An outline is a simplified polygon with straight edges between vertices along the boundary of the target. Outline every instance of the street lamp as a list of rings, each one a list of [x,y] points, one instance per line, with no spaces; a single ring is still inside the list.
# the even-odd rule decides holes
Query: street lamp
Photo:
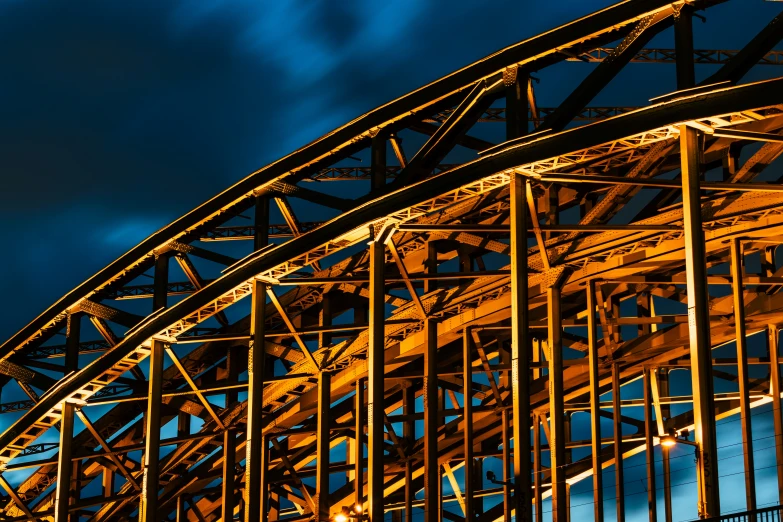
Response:
[[[355,522],[366,518],[363,514],[363,508],[361,504],[356,505],[351,507],[347,506],[342,506],[341,511],[333,517],[333,522]]]

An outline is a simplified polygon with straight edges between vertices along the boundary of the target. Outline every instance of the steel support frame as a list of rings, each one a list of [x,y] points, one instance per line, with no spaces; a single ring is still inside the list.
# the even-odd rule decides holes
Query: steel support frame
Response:
[[[708,306],[709,296],[707,282],[705,246],[700,203],[701,147],[699,131],[685,125],[680,127],[680,146],[684,229],[685,233],[685,259],[692,387],[694,398],[694,412],[695,440],[698,448],[697,481],[699,512],[701,519],[720,515],[716,434],[709,311]]]

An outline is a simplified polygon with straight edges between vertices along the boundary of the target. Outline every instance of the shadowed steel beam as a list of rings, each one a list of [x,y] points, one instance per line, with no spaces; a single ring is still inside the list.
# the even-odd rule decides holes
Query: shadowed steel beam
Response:
[[[58,468],[55,497],[55,522],[68,522],[69,518],[70,491],[72,483],[72,475],[73,465],[72,458],[74,421],[75,405],[71,402],[65,400],[62,404],[62,419],[60,429],[60,441],[58,459]]]
[[[501,429],[502,458],[503,480],[503,518],[504,522],[511,522],[512,518],[512,499],[511,476],[511,437],[510,433],[511,427],[511,418],[509,410],[504,408],[501,414],[501,420],[502,424]]]
[[[139,522],[158,522],[158,516],[157,512],[158,504],[159,476],[159,459],[162,393],[162,382],[164,342],[152,339],[149,360],[149,386],[147,411],[145,417],[145,448],[143,460],[143,478],[139,516]]]
[[[689,5],[685,4],[675,10],[674,18],[675,38],[676,68],[677,90],[687,89],[695,86],[694,50],[693,43],[692,16],[693,8]]]
[[[360,506],[364,505],[364,433],[366,422],[365,387],[363,379],[357,379],[355,386],[355,424],[354,465],[354,477],[355,505]]]
[[[236,430],[231,427],[227,427],[223,434],[223,457],[221,502],[221,509],[222,519],[225,521],[233,520],[233,515],[236,502],[235,497],[236,437]],[[235,382],[238,378],[238,354],[236,348],[230,348],[226,358],[226,379],[230,382]],[[232,389],[225,394],[225,406],[227,408],[237,401],[238,395],[236,391]]]
[[[740,51],[730,58],[726,64],[714,74],[700,83],[706,85],[726,81],[735,83],[741,80],[750,70],[756,64],[765,57],[768,53],[783,37],[783,13],[780,13]]]
[[[266,488],[262,491],[262,476],[267,471],[263,468],[266,445],[262,430],[263,402],[263,393],[265,370],[265,343],[264,336],[266,308],[265,304],[266,284],[258,279],[253,281],[251,308],[251,323],[250,330],[252,338],[248,354],[248,381],[247,430],[244,500],[245,508],[245,522],[257,522],[266,518],[264,504],[267,493]]]
[[[550,351],[548,368],[549,384],[550,422],[550,472],[552,483],[552,510],[553,522],[567,522],[567,516],[565,458],[564,394],[563,389],[563,373],[561,295],[560,287],[552,286],[547,291],[548,338]]]
[[[133,487],[136,490],[140,492],[141,488],[133,476],[113,451],[91,422],[84,412],[80,411],[75,411],[79,418],[93,437],[99,444],[106,453],[106,455],[114,464],[118,470]],[[60,466],[59,461],[57,466]]]
[[[166,347],[165,351],[169,356],[173,363],[177,368],[184,379],[196,395],[204,407],[215,422],[219,429],[224,430],[225,426],[214,410],[211,403],[209,402],[193,380],[184,366],[174,352],[170,347]]]
[[[772,403],[773,419],[775,439],[777,482],[779,499],[779,503],[783,501],[783,468],[780,464],[783,460],[783,410],[781,410],[783,403],[780,398],[781,389],[780,368],[780,364],[770,364],[770,390],[772,397]],[[777,325],[769,325],[768,330],[768,343],[770,359],[773,361],[778,361],[780,356],[779,343],[779,331]]]
[[[369,273],[370,277],[369,298],[369,307],[368,382],[368,451],[368,507],[367,511],[370,522],[382,522],[384,517],[384,481],[383,468],[384,446],[384,337],[385,301],[383,276],[384,272],[385,248],[383,242],[372,240],[369,245]]]
[[[380,132],[372,138],[371,145],[371,165],[370,169],[371,191],[375,192],[385,186],[386,182],[387,147],[386,142],[386,136]]]
[[[756,510],[755,491],[755,474],[752,435],[748,373],[748,359],[745,319],[744,291],[742,283],[744,260],[741,244],[739,238],[733,238],[731,242],[730,255],[734,311],[737,363],[737,378],[739,386],[740,417],[742,436],[743,458],[744,457],[746,510]]]
[[[318,375],[317,396],[317,405],[318,409],[317,418],[316,445],[316,492],[314,501],[316,506],[316,520],[320,522],[328,522],[330,506],[329,499],[330,433],[329,426],[330,422],[331,376],[328,372],[322,371]]]
[[[296,328],[271,287],[267,287],[266,292],[270,299],[270,300],[277,310],[281,318],[293,336],[308,361],[310,362],[314,369],[318,369],[319,367],[312,354],[297,332]]]
[[[671,491],[671,469],[670,448],[662,445],[662,462],[663,478],[664,500],[665,511],[664,522],[673,522],[672,496]],[[660,392],[662,396],[669,396],[669,370],[666,368],[661,368],[659,371]],[[662,405],[661,409],[662,415],[668,419],[670,416],[670,409],[669,405]]]
[[[170,256],[167,254],[157,254],[155,258],[153,301],[153,312],[167,307],[168,286],[169,260]]]
[[[465,328],[463,332],[463,431],[464,457],[464,513],[466,522],[475,520],[474,505],[474,456],[473,452],[472,403],[473,398],[472,389],[472,342],[470,328]]]
[[[535,522],[543,522],[542,497],[543,499],[541,470],[542,466],[541,457],[542,450],[541,439],[541,429],[542,419],[540,415],[533,413],[533,437],[534,479],[534,487],[535,507],[536,511]]]
[[[403,424],[403,437],[408,443],[408,456],[405,462],[405,480],[404,503],[405,515],[404,522],[413,522],[413,505],[415,498],[415,491],[413,481],[413,464],[411,456],[411,447],[416,439],[415,432],[415,421],[411,419],[407,421]],[[410,383],[406,383],[403,393],[403,414],[409,415],[415,413],[415,389]]]
[[[0,476],[0,485],[8,494],[13,500],[17,507],[31,520],[39,520],[30,510],[24,502],[19,496],[15,489],[1,473]],[[55,519],[59,522],[61,520],[65,520],[65,518],[60,519]],[[55,515],[57,517],[56,512]]]
[[[587,284],[587,296],[586,294],[588,329],[588,350],[590,389],[591,439],[593,476],[594,517],[595,521],[603,521],[603,475],[601,463],[601,444],[600,407],[598,344],[597,334],[595,280],[590,279]]]
[[[423,414],[424,422],[423,445],[424,457],[423,461],[424,475],[424,522],[438,522],[440,518],[439,499],[440,479],[438,456],[438,412],[439,408],[438,397],[437,348],[437,324],[434,319],[428,318],[424,323],[425,333],[423,388]],[[432,273],[437,272],[437,252],[435,243],[431,240],[427,245],[428,256],[427,261],[427,272]],[[435,291],[435,281],[426,281],[425,292]]]
[[[527,89],[530,75],[526,74],[517,67],[511,67],[504,70],[503,79],[506,90],[506,139],[509,140],[515,139],[527,134],[529,125],[528,116],[528,108]],[[538,116],[534,114],[534,118]]]
[[[511,371],[514,442],[514,460],[515,508],[517,521],[529,521],[531,513],[530,454],[530,349],[528,299],[528,264],[526,191],[529,187],[522,175],[516,174],[511,177],[510,185],[511,267],[511,319],[512,323],[511,340]]]
[[[446,156],[480,117],[493,101],[493,94],[501,84],[500,81],[493,83],[483,79],[476,83],[472,89],[445,122],[437,128],[430,138],[411,160],[407,166],[391,184],[395,188],[406,185],[428,175]]]
[[[614,453],[615,475],[616,516],[617,522],[623,522],[625,518],[624,472],[622,454],[622,425],[620,379],[619,374],[620,372],[618,363],[612,363],[612,400],[613,436],[614,440],[613,449]]]
[[[545,270],[549,270],[551,268],[548,255],[546,250],[546,246],[539,223],[535,200],[530,182],[528,181],[525,188],[525,195],[531,218],[531,223],[542,261]],[[527,234],[525,230],[525,239]]]
[[[651,381],[654,377],[651,369],[645,368],[643,371],[643,384],[645,440],[646,454],[646,458],[648,514],[650,522],[657,522],[657,499],[655,481],[656,474],[655,470],[654,447],[654,434],[656,426],[653,417],[653,411]]]
[[[409,277],[408,272],[393,241],[391,240],[387,242],[389,250],[399,270],[404,283],[422,318],[426,318],[427,314],[425,309],[418,294],[413,286]]]
[[[685,260],[691,369],[694,406],[695,439],[698,448],[697,481],[700,517],[705,518],[720,515],[720,508],[718,490],[718,476],[711,351],[705,247],[702,223],[699,187],[701,166],[701,156],[698,131],[688,126],[682,126],[680,131],[683,213],[685,236]]]
[[[550,129],[556,132],[564,129],[585,107],[593,98],[603,90],[606,86],[644,46],[652,37],[669,25],[658,20],[658,16],[653,14],[639,20],[631,31],[588,76],[566,99],[563,103],[539,125],[538,130]]]

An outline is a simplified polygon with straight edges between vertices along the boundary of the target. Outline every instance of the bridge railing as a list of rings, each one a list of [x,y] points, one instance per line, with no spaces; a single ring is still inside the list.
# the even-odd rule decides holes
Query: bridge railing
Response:
[[[779,522],[783,521],[783,505],[778,505],[754,510],[732,513],[701,520],[698,522]]]

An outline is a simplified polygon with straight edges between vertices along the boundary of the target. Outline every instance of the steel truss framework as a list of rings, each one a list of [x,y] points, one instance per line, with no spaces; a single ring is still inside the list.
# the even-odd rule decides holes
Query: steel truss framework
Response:
[[[2,404],[0,412],[18,415],[0,439],[3,520],[328,520],[348,508],[370,520],[524,520],[543,520],[543,501],[550,498],[553,521],[568,520],[571,484],[592,479],[595,519],[603,520],[603,498],[615,496],[619,521],[625,514],[623,460],[645,453],[650,520],[657,519],[656,489],[664,491],[665,520],[672,521],[670,456],[660,442],[692,433],[700,517],[720,514],[717,420],[734,416],[742,426],[747,509],[756,508],[751,409],[772,403],[779,489],[783,500],[783,447],[778,332],[783,316],[783,269],[774,254],[783,237],[783,190],[778,179],[760,181],[783,150],[783,79],[741,84],[754,64],[781,64],[776,46],[783,35],[780,15],[739,51],[694,51],[691,24],[696,9],[707,9],[724,1],[628,0],[492,55],[385,105],[258,171],[156,233],[67,295],[0,346],[0,375],[18,384],[30,400]],[[588,107],[591,101],[628,62],[672,61],[678,90],[641,107]],[[566,59],[600,62],[559,107],[538,109],[531,74]],[[316,189],[318,181],[370,181],[341,198]],[[676,369],[691,375],[692,396],[669,393],[669,374]],[[493,144],[475,136],[481,125],[505,124],[506,141]],[[652,36],[674,26],[674,51],[644,48]],[[590,417],[590,438],[575,441],[571,417],[581,411]],[[750,357],[746,338],[758,334],[767,337],[767,355]],[[696,62],[717,64],[713,75],[697,86],[693,69]],[[503,476],[491,483],[482,476],[487,459],[499,459]],[[220,240],[244,241],[246,257],[229,256]],[[311,221],[299,221],[289,199],[308,202]],[[641,379],[643,395],[623,399],[619,390]],[[403,136],[424,135],[424,146],[405,150]],[[354,156],[367,153],[370,167],[346,166]],[[603,487],[604,469],[614,470],[618,487]],[[472,161],[458,162],[454,151],[479,151]],[[138,315],[138,300],[152,301],[151,315]],[[655,475],[656,450],[662,453],[664,475]],[[270,207],[278,209],[284,224],[270,224]],[[744,269],[750,259],[760,259],[760,273]],[[590,454],[578,460],[572,450],[590,446]],[[726,345],[736,346],[735,356],[717,356]],[[673,415],[672,404],[690,405],[686,412]],[[612,431],[602,430],[601,417],[612,419]],[[345,458],[334,461],[334,448],[345,448]],[[12,472],[27,473],[22,481],[5,477]]]

